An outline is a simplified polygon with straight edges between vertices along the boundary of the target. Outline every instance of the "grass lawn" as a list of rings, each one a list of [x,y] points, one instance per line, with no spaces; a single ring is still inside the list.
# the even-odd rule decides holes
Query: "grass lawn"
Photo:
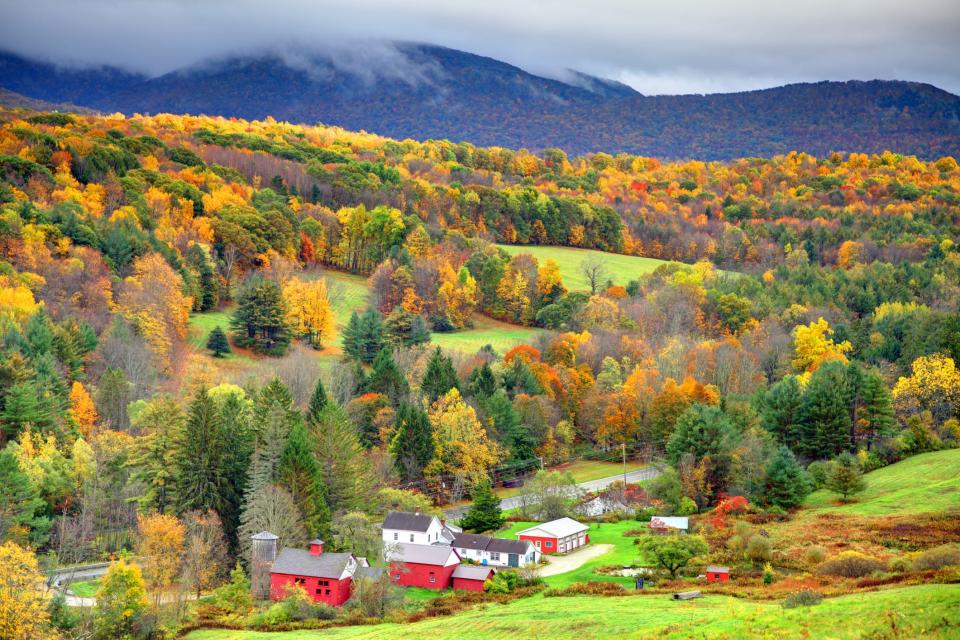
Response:
[[[99,578],[90,580],[73,582],[69,584],[69,588],[75,596],[87,598],[95,596],[100,586],[101,582]]]
[[[591,523],[589,533],[590,544],[613,544],[614,548],[602,555],[587,562],[580,567],[570,572],[544,578],[545,582],[552,587],[566,587],[574,583],[594,581],[615,582],[627,587],[633,587],[633,578],[597,574],[593,571],[598,567],[610,565],[625,565],[636,564],[640,559],[633,537],[628,537],[623,535],[627,530],[644,529],[648,526],[632,519],[615,523]],[[505,529],[497,533],[497,537],[515,539],[517,532],[535,525],[535,522],[513,522]]]
[[[616,284],[625,286],[630,280],[636,279],[641,275],[652,272],[658,267],[670,262],[664,260],[610,253],[594,250],[567,247],[516,245],[496,245],[512,255],[527,253],[532,255],[541,263],[548,258],[554,259],[558,264],[564,284],[569,290],[589,290],[589,282],[580,270],[581,262],[592,255],[605,261],[609,278]]]
[[[345,638],[376,640],[422,639],[441,640],[482,640],[512,637],[560,640],[582,640],[588,638],[707,638],[811,638],[842,640],[861,638],[918,638],[941,639],[956,638],[960,622],[960,585],[928,585],[840,596],[810,608],[782,609],[778,603],[759,603],[715,595],[687,602],[674,602],[664,595],[625,597],[584,596],[560,598],[531,597],[506,604],[475,608],[455,616],[435,618],[412,624],[383,624],[323,630],[274,633],[221,630],[201,630],[187,635],[188,640],[312,640]]]
[[[954,449],[916,455],[896,464],[876,470],[865,475],[867,489],[856,497],[856,501],[848,504],[838,504],[838,495],[822,490],[818,491],[809,496],[805,505],[811,512],[867,516],[900,515],[960,509],[960,450]]]
[[[431,334],[431,342],[445,349],[457,351],[472,355],[488,343],[496,350],[498,354],[502,355],[518,344],[530,344],[542,330],[534,328],[521,326],[498,321],[476,313],[473,317],[474,328],[448,333],[439,333],[435,332]]]

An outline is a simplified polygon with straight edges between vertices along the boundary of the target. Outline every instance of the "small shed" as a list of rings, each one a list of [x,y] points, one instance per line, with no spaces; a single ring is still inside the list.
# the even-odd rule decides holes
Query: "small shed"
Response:
[[[649,525],[651,531],[655,533],[687,533],[689,526],[689,521],[687,517],[652,516]]]
[[[544,554],[559,553],[566,553],[589,543],[589,527],[568,517],[565,517],[522,530],[517,533],[519,540],[532,542],[536,549]]]
[[[721,566],[715,566],[711,565],[706,568],[706,578],[708,582],[725,582],[729,580],[730,575],[730,571],[729,567]]]
[[[496,570],[488,566],[475,566],[460,564],[454,571],[452,575],[452,586],[454,590],[466,590],[482,592],[484,588],[485,581],[495,576]]]

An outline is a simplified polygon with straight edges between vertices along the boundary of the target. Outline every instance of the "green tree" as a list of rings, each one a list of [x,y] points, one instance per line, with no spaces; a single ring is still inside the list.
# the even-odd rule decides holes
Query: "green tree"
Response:
[[[317,461],[314,457],[306,428],[303,423],[298,421],[293,428],[281,457],[278,475],[279,479],[278,484],[289,492],[302,515],[309,534],[321,537],[330,537],[330,515],[324,495],[325,490]]]
[[[257,277],[248,282],[239,297],[237,310],[231,320],[231,326],[236,344],[244,348],[249,348],[258,353],[279,356],[285,354],[291,339],[291,331],[286,317],[287,311],[280,287],[274,282]]]
[[[369,365],[385,345],[386,341],[384,335],[382,317],[374,308],[360,316],[354,311],[343,334],[343,344],[344,352],[352,358]]]
[[[137,565],[127,562],[122,559],[110,565],[96,594],[96,612],[94,616],[94,637],[106,640],[134,637],[138,636],[142,617],[147,608],[146,590],[140,569]]]
[[[206,344],[206,348],[211,351],[216,358],[222,358],[225,354],[229,354],[231,350],[226,334],[218,324],[210,333]]]
[[[9,444],[0,454],[0,530],[0,539],[14,541],[20,544],[32,543],[37,546],[46,542],[51,523],[49,519],[43,515],[45,505],[38,488],[23,471],[12,448]]]
[[[651,480],[647,488],[648,496],[652,499],[662,502],[671,513],[675,514],[679,510],[682,499],[684,499],[682,485],[679,476],[676,470],[669,466],[661,473]]]
[[[0,413],[0,419],[4,433],[9,440],[15,440],[19,435],[21,431],[33,428],[43,432],[47,431],[52,424],[54,416],[49,413],[48,408],[41,400],[42,394],[33,380],[25,380],[12,384],[6,392],[3,409]]]
[[[173,506],[176,496],[178,446],[185,419],[184,413],[175,399],[167,395],[159,395],[146,402],[139,401],[131,405],[131,424],[143,434],[137,439],[133,453],[127,463],[133,470],[132,479],[140,482],[145,488],[143,495],[136,499],[143,511],[165,513]]]
[[[475,397],[489,397],[496,391],[497,387],[496,379],[491,368],[486,361],[481,366],[477,368],[471,373],[469,381],[469,389],[471,394]]]
[[[766,430],[776,436],[780,443],[793,449],[799,447],[801,438],[799,420],[799,416],[802,397],[802,391],[796,376],[788,375],[774,385],[764,394],[759,411],[762,425]]]
[[[436,454],[436,448],[432,430],[427,413],[414,406],[405,403],[400,405],[397,413],[395,433],[390,445],[390,451],[394,458],[394,464],[403,482],[409,482],[423,479],[423,470],[434,458]]]
[[[237,530],[240,524],[240,517],[248,480],[248,469],[253,447],[253,430],[250,425],[250,416],[249,401],[243,397],[243,391],[227,394],[218,404],[224,436],[224,449],[225,453],[223,463],[225,486],[230,489],[224,493],[224,499],[220,516],[225,536],[232,550],[237,550]]]
[[[421,391],[428,399],[432,403],[445,394],[452,388],[459,388],[459,381],[451,359],[443,355],[441,349],[437,346],[429,360],[421,385]]]
[[[801,436],[797,449],[798,453],[812,459],[828,458],[851,449],[851,424],[850,397],[845,363],[833,361],[822,364],[812,375],[804,392],[800,410]]]
[[[322,380],[318,379],[309,401],[306,416],[307,421],[315,420],[319,418],[321,412],[325,408],[329,401],[327,394],[323,385]]]
[[[499,389],[492,395],[480,402],[483,410],[492,421],[495,433],[500,441],[504,443],[509,453],[508,463],[522,463],[537,459],[535,448],[538,443],[527,427],[521,422],[521,418],[503,389]]]
[[[502,526],[505,520],[500,507],[500,498],[493,494],[490,481],[486,479],[477,484],[473,490],[473,502],[470,508],[458,524],[466,531],[478,533],[497,530]]]
[[[668,458],[675,466],[683,453],[692,453],[697,459],[707,456],[715,456],[729,453],[736,444],[739,436],[736,428],[727,415],[718,407],[696,403],[690,406],[679,417],[667,445]]]
[[[398,306],[388,315],[384,322],[384,330],[387,341],[393,346],[412,346],[425,343],[430,341],[430,331],[422,317],[411,313],[402,307]]]
[[[825,487],[830,491],[841,495],[843,501],[847,501],[849,497],[865,490],[866,484],[861,467],[855,456],[845,452],[829,463],[826,476]]]
[[[793,508],[801,505],[812,489],[804,471],[797,462],[792,452],[786,446],[781,446],[767,466],[763,493],[767,503],[783,508]]]
[[[356,429],[343,409],[330,402],[321,412],[318,418],[308,424],[315,455],[326,490],[326,500],[331,513],[338,514],[357,509],[363,506],[370,491],[371,478],[368,459],[359,440]]]
[[[651,534],[635,539],[637,544],[647,562],[651,562],[669,573],[672,579],[676,578],[678,573],[696,558],[709,552],[709,547],[705,540],[699,535],[655,535]]]
[[[368,392],[384,394],[389,398],[395,407],[409,394],[409,386],[405,377],[392,357],[390,348],[384,347],[376,356],[372,363],[373,370],[366,382],[366,388]]]
[[[865,368],[853,362],[847,369],[847,376],[850,398],[851,422],[851,442],[854,449],[858,441],[865,441],[868,449],[880,437],[893,435],[896,425],[891,394],[879,372],[875,370]]]
[[[227,484],[224,467],[225,445],[221,416],[206,388],[200,388],[191,403],[185,427],[179,439],[175,460],[177,491],[176,505],[178,514],[196,510],[202,511],[213,510],[219,513],[224,509],[224,494],[232,489]]]

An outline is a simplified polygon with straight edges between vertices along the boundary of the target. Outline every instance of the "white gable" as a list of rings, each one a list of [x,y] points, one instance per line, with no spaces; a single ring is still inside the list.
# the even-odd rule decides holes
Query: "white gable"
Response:
[[[588,531],[589,527],[570,518],[566,517],[544,523],[517,533],[518,536],[522,535],[560,538],[579,534]]]

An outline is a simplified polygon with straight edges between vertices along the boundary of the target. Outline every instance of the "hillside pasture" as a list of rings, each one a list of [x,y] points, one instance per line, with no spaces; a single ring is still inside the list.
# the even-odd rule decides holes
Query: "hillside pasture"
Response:
[[[592,257],[604,261],[608,277],[616,285],[625,286],[628,282],[653,271],[660,266],[671,263],[668,261],[643,257],[609,253],[601,251],[568,247],[523,245],[509,245],[499,244],[498,247],[507,251],[510,255],[531,254],[541,263],[550,258],[557,262],[564,285],[571,291],[590,291],[589,283],[581,268],[582,261]]]
[[[954,638],[960,625],[960,585],[928,585],[854,594],[825,600],[818,606],[783,609],[779,603],[761,603],[712,594],[697,600],[678,602],[663,594],[617,597],[585,596],[554,598],[535,596],[503,605],[494,604],[478,607],[454,616],[433,618],[412,624],[395,623],[279,633],[223,630],[200,630],[187,635],[187,640],[318,640],[322,639],[389,640],[458,640],[464,638],[483,640],[516,637],[562,640],[608,637],[635,639],[662,638],[676,640],[694,637],[706,639],[762,637],[783,639],[818,638],[849,640],[864,638],[924,638],[935,640]]]

